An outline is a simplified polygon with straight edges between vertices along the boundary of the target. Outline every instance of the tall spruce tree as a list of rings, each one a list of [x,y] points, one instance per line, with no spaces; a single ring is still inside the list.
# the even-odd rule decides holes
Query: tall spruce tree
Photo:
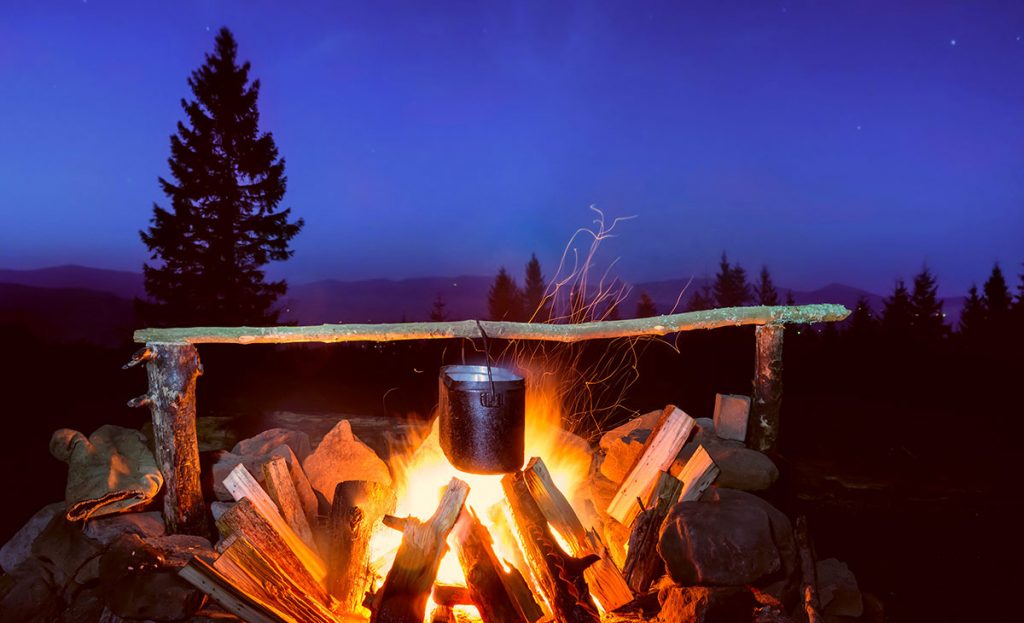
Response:
[[[177,123],[177,132],[170,137],[171,155],[169,163],[172,180],[158,178],[163,191],[170,201],[169,211],[154,203],[150,228],[139,233],[155,262],[144,264],[145,289],[151,300],[137,302],[145,322],[154,325],[264,325],[277,323],[278,313],[272,306],[287,289],[285,281],[267,281],[263,268],[268,262],[286,260],[293,254],[288,244],[303,226],[303,219],[290,220],[291,208],[277,209],[286,191],[285,165],[269,132],[260,132],[257,105],[260,80],[249,81],[250,63],[236,64],[237,44],[231,32],[223,27],[215,38],[215,50],[187,80],[195,99],[180,101],[188,121]]]
[[[658,311],[654,301],[647,292],[641,292],[635,315],[638,318],[646,318],[658,315]]]
[[[712,309],[715,304],[714,294],[710,285],[705,284],[690,297],[686,309],[688,311],[700,311]]]
[[[874,318],[874,313],[866,296],[861,295],[858,299],[850,318],[846,331],[849,336],[857,340],[861,340],[869,337],[875,334],[879,322]]]
[[[937,282],[934,276],[928,268],[924,267],[921,272],[914,277],[911,297],[912,315],[911,327],[916,338],[920,341],[933,343],[942,339],[947,334],[947,328],[942,310],[943,301],[937,297]]]
[[[779,304],[779,296],[769,273],[767,266],[763,265],[760,272],[758,284],[754,287],[755,297],[760,305],[769,306],[775,306]]]
[[[547,285],[538,260],[534,252],[526,266],[523,292],[524,310],[527,319],[543,322],[550,319],[550,306],[545,300],[545,294]]]
[[[523,321],[523,309],[522,294],[514,278],[510,276],[505,268],[501,267],[490,289],[488,296],[488,310],[490,319],[498,321]]]
[[[904,338],[909,337],[913,320],[913,306],[909,292],[903,279],[898,279],[892,295],[884,300],[884,306],[882,318],[882,326],[885,331],[896,338]]]
[[[985,309],[986,326],[995,333],[1005,329],[1009,323],[1012,299],[1007,283],[998,263],[996,262],[989,277],[983,285],[983,298]]]
[[[718,307],[736,307],[745,305],[751,300],[751,290],[746,278],[746,272],[738,263],[734,264],[729,263],[726,253],[723,252],[713,288],[715,301]]]
[[[979,296],[977,286],[972,284],[968,291],[968,295],[961,311],[958,328],[960,334],[968,338],[976,336],[982,330],[985,320],[985,303],[983,297]]]

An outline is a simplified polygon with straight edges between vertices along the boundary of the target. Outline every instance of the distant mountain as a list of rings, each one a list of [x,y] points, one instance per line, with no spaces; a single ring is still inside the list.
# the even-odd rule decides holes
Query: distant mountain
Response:
[[[29,270],[0,269],[0,283],[16,284],[41,288],[72,288],[93,290],[111,293],[123,298],[130,299],[144,294],[143,279],[141,273],[93,268],[77,265],[65,265],[39,269]]]

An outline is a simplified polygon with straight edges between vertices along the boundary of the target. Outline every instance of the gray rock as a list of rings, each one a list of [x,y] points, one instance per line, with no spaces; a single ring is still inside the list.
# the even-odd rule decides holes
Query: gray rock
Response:
[[[390,486],[393,480],[387,465],[371,448],[355,437],[348,421],[342,420],[328,433],[310,456],[304,461],[303,466],[312,488],[324,497],[328,504],[333,502],[334,489],[339,481],[358,480],[374,481]]]
[[[211,504],[211,513],[215,521],[219,520],[222,515],[232,508],[236,504],[233,502],[229,502],[213,501]]]
[[[11,573],[16,567],[31,555],[32,544],[39,535],[55,516],[62,515],[66,509],[65,502],[58,502],[43,507],[32,516],[0,549],[0,569],[7,573]]]
[[[779,474],[778,468],[768,456],[753,449],[717,446],[709,452],[721,471],[715,483],[721,487],[749,491],[762,491],[770,488],[778,478]]]
[[[839,616],[860,617],[864,612],[864,603],[855,576],[846,564],[834,558],[817,561],[816,570],[818,592],[823,614]]]
[[[62,604],[59,593],[59,588],[54,584],[49,565],[37,559],[29,558],[20,564],[11,572],[0,576],[0,619],[5,623],[35,623],[43,621],[57,621]]]
[[[300,463],[309,456],[312,450],[309,437],[306,433],[282,428],[275,428],[263,432],[251,438],[240,441],[232,448],[231,452],[236,455],[247,456],[261,456],[270,454],[273,450],[283,445],[289,446]]]
[[[749,590],[742,587],[673,586],[659,592],[660,613],[656,621],[663,623],[722,623],[750,621],[757,605]]]
[[[143,537],[152,537],[163,536],[167,530],[161,512],[145,512],[143,513],[130,513],[87,520],[83,527],[83,534],[87,537],[98,541],[105,546],[110,544],[123,534],[136,534]]]
[[[102,544],[85,536],[79,526],[67,521],[63,514],[54,517],[32,543],[31,557],[46,565],[55,587],[62,589],[70,584],[88,562],[102,553],[103,548]]]
[[[196,430],[198,446],[201,453],[228,450],[237,444],[239,440],[238,428],[241,418],[237,416],[201,416],[196,418]],[[151,419],[141,427],[141,431],[146,437],[151,449],[153,448],[153,429]]]

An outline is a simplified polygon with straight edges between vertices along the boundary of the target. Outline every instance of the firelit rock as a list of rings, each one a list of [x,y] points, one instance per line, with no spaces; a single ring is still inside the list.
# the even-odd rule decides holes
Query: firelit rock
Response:
[[[750,591],[742,587],[673,586],[659,592],[661,608],[657,621],[663,623],[722,623],[750,621],[757,605]]]
[[[721,438],[744,442],[746,438],[751,401],[750,397],[741,395],[717,394],[713,416],[714,430],[717,436]]]
[[[163,536],[167,530],[161,512],[146,512],[144,513],[130,513],[88,520],[84,523],[83,533],[86,537],[97,540],[105,546],[110,544],[124,534],[136,534],[143,537],[152,537]]]
[[[201,609],[206,595],[178,576],[178,571],[195,555],[214,556],[210,542],[200,536],[174,535],[144,539],[132,533],[120,537],[101,558],[99,587],[106,606],[113,614],[126,619],[140,619],[161,622],[181,621]]]
[[[604,434],[599,441],[599,447],[604,455],[600,468],[602,474],[611,481],[617,484],[622,482],[631,467],[640,455],[646,441],[662,414],[662,410],[656,410],[630,420]]]
[[[695,585],[739,586],[754,583],[767,578],[783,569],[781,558],[773,538],[771,521],[765,510],[758,505],[744,500],[731,499],[720,499],[712,501],[682,502],[673,507],[662,528],[657,550],[665,561],[668,573],[678,585]]]
[[[352,480],[364,480],[390,485],[392,480],[388,467],[371,448],[353,435],[350,423],[346,420],[341,420],[324,438],[313,453],[304,461],[303,466],[309,481],[315,491],[322,495],[328,503],[332,503],[336,485],[340,482]]]
[[[855,576],[846,564],[834,558],[830,558],[816,562],[816,573],[819,598],[822,608],[823,614],[830,615],[858,617],[864,613],[864,603]]]
[[[275,428],[263,432],[251,438],[240,441],[230,450],[233,454],[245,456],[255,456],[266,455],[279,446],[287,444],[301,463],[310,455],[312,450],[309,436],[304,432],[291,430],[283,428]]]
[[[35,513],[14,535],[11,539],[0,548],[0,569],[7,573],[11,573],[17,566],[31,555],[32,544],[39,535],[55,516],[65,513],[66,506],[64,502],[58,502],[46,506]]]
[[[779,474],[778,468],[768,456],[753,449],[720,446],[709,450],[712,458],[721,470],[716,482],[719,487],[748,491],[762,491],[770,488],[778,478]]]

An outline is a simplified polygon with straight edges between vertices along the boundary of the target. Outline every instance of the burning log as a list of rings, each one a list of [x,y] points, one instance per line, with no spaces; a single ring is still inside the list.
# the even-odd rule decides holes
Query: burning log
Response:
[[[538,457],[533,457],[523,471],[526,484],[548,522],[562,537],[571,549],[569,553],[578,558],[593,554],[601,558],[585,570],[584,574],[592,595],[606,610],[611,611],[631,601],[634,596],[622,574],[612,561],[598,535],[592,530],[586,530],[568,501],[555,484],[543,461]]]
[[[444,605],[457,605],[461,603],[469,603],[477,606],[485,623],[532,623],[540,618],[543,613],[528,590],[524,596],[516,591],[509,573],[505,572],[493,550],[491,536],[472,510],[467,508],[462,513],[454,531],[455,550],[465,575],[468,587],[465,595],[458,597],[464,601]],[[435,600],[439,605],[443,603],[439,597],[441,586],[434,588]]]
[[[558,623],[597,623],[599,615],[584,578],[584,570],[601,558],[593,554],[579,559],[566,554],[556,542],[541,508],[530,492],[523,471],[503,476],[502,485],[513,516],[514,524],[524,546],[529,566],[537,578]]]
[[[452,607],[460,605],[470,605],[475,606],[476,604],[469,588],[465,586],[448,584],[435,584],[432,591],[432,600],[439,606],[443,606]]]
[[[452,606],[444,605],[438,605],[432,610],[430,618],[431,623],[457,623],[458,619],[455,614]]]
[[[660,529],[672,506],[679,500],[684,484],[667,472],[662,472],[655,486],[648,497],[644,510],[639,514],[633,524],[629,539],[628,552],[623,568],[623,574],[630,587],[638,594],[646,593],[653,582],[664,570],[664,564],[657,550]]]
[[[625,477],[607,509],[608,514],[624,526],[630,526],[640,510],[637,501],[645,498],[660,472],[668,470],[690,435],[695,425],[694,419],[673,405],[667,405],[658,422],[648,438],[641,453]]]
[[[386,579],[373,598],[371,623],[421,623],[425,615],[426,607],[441,559],[446,550],[446,539],[457,521],[469,491],[469,485],[454,477],[447,487],[436,511],[428,521],[421,522],[411,517],[405,521],[402,541]]]
[[[326,553],[328,564],[327,589],[340,602],[340,612],[359,613],[365,595],[372,587],[373,577],[370,566],[370,541],[385,513],[393,509],[395,500],[392,490],[377,482],[365,481],[345,481],[336,486],[327,527],[329,549]]]
[[[763,452],[770,451],[775,448],[778,435],[782,395],[783,345],[784,328],[782,324],[766,324],[755,328],[756,342],[755,374],[751,416],[749,424],[749,446]]]
[[[276,456],[262,465],[262,469],[267,492],[272,500],[277,506],[283,518],[301,539],[310,547],[315,548],[313,533],[307,518],[287,465],[287,461],[284,457]]]
[[[815,558],[813,553],[805,516],[797,516],[794,534],[800,558],[802,577],[802,593],[805,612],[809,623],[822,623],[821,607],[817,591],[817,584]]]

